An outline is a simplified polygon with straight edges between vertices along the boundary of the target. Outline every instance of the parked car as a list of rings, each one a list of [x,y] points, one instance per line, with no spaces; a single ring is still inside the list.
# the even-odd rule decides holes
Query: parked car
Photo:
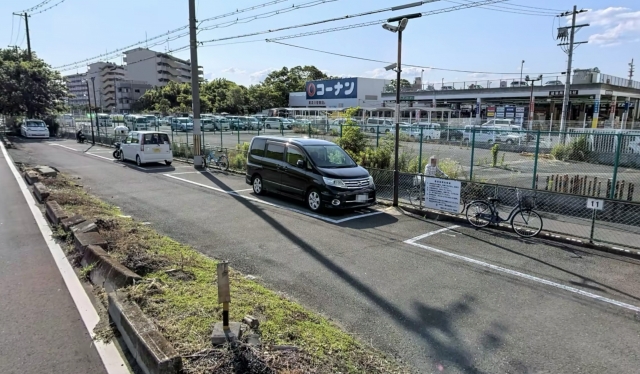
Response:
[[[514,123],[514,121],[510,119],[492,119],[482,124],[483,128],[485,126],[512,126]]]
[[[442,129],[440,133],[440,139],[445,140],[451,140],[455,141],[462,140],[464,136],[463,132],[461,130],[451,129]]]
[[[376,133],[376,131],[379,133],[389,133],[395,124],[391,120],[379,118],[368,118],[365,123],[364,126],[365,131],[369,131],[371,133]]]
[[[49,138],[49,130],[47,126],[44,121],[35,119],[26,119],[22,121],[21,130],[21,135],[26,138]]]
[[[316,213],[324,208],[339,209],[349,209],[370,206],[376,203],[376,193],[373,179],[365,169],[357,165],[345,151],[336,144],[323,140],[316,139],[296,138],[283,139],[278,137],[259,136],[252,139],[247,160],[246,182],[253,187],[253,192],[258,195],[270,192],[285,195],[305,201],[308,208]]]
[[[454,86],[443,86],[442,85],[441,90],[455,90]]]
[[[436,123],[424,122],[418,122],[413,125],[422,129],[422,133],[423,139],[427,140],[436,139],[440,139],[441,134],[441,130],[440,124]]]
[[[192,131],[193,129],[193,123],[191,118],[187,117],[175,117],[177,118],[173,118],[171,125],[171,129],[175,131]]]
[[[514,81],[509,85],[512,87],[521,87],[528,86],[528,83],[524,81]]]
[[[158,121],[159,125],[163,126],[167,126],[171,124],[171,121],[173,117],[169,116],[161,118]]]
[[[166,133],[153,131],[131,131],[128,135],[124,142],[121,143],[121,161],[132,160],[139,166],[146,163],[155,162],[163,162],[167,165],[171,165],[173,158],[169,137]]]
[[[553,80],[551,81],[547,81],[545,84],[545,86],[558,86],[566,84],[561,81],[557,80]]]
[[[263,124],[256,118],[251,116],[246,116],[248,117],[243,117],[245,125],[248,130],[260,130],[263,128]]]
[[[482,85],[476,84],[470,84],[468,87],[468,89],[483,89],[484,87]]]
[[[266,129],[292,129],[293,125],[293,122],[285,118],[277,117],[268,117],[265,121],[264,125]]]
[[[214,118],[214,120],[215,130],[220,131],[227,131],[230,129],[230,125],[229,121],[226,117],[218,116]]]
[[[215,131],[215,124],[214,119],[210,118],[204,118],[200,120],[201,126],[201,130],[204,131]]]

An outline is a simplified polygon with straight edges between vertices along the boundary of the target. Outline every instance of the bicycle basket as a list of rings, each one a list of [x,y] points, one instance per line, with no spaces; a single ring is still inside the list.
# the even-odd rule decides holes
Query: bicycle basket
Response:
[[[525,196],[521,198],[520,205],[522,209],[531,209],[535,208],[535,197],[531,196]]]

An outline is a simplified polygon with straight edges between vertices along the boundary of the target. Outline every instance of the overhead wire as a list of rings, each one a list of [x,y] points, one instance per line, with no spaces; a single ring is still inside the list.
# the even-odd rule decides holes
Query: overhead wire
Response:
[[[268,18],[301,9],[312,7],[326,3],[331,2],[340,1],[338,0],[314,0],[307,3],[302,4],[276,10],[265,13],[238,19],[222,23],[201,28],[198,29],[198,34],[202,31],[215,29],[220,28],[228,27],[237,24],[241,24],[250,22],[254,20]]]
[[[395,7],[389,7],[385,8],[348,15],[317,21],[310,22],[306,23],[266,30],[250,33],[228,37],[218,38],[200,42],[202,44],[233,39],[246,37],[266,34],[276,32],[292,29],[311,26],[343,20],[355,18],[380,13],[390,11]],[[436,2],[441,0],[429,0],[421,2],[424,4]],[[508,1],[506,0],[492,0],[495,1]]]
[[[22,17],[19,17],[20,20],[18,24],[18,28],[16,38],[14,43],[11,44],[16,45],[17,45],[20,35],[20,33],[22,25],[23,20]]]
[[[558,15],[557,13],[553,13],[546,11],[529,10],[513,8],[510,7],[506,4],[501,4],[500,7],[489,5],[483,6],[479,6],[479,8],[500,12],[506,13],[527,15],[532,16],[549,17]],[[461,3],[457,1],[449,0],[445,0],[445,1],[456,4],[460,4],[469,3],[469,0],[461,0],[465,3]]]
[[[66,1],[67,0],[60,0],[59,2],[52,5],[37,12],[31,14],[31,15],[35,15],[43,13],[52,9],[60,5]]]
[[[549,11],[558,13],[565,12],[562,10],[547,8],[536,7],[523,5],[512,3],[510,1],[509,6],[513,6],[517,7],[534,9],[541,10]]]
[[[166,37],[184,30],[188,29],[190,25],[186,25],[170,30],[165,33],[140,41],[118,49],[88,58],[70,63],[54,67],[56,70],[65,68],[71,66],[76,66],[80,64],[105,58],[119,52],[123,52],[154,40],[162,39],[163,43],[167,41]],[[205,22],[251,11],[257,9],[277,4],[289,0],[274,0],[247,8],[239,9],[235,11],[212,17],[200,21],[200,25]],[[182,37],[189,35],[188,31],[179,35]]]
[[[9,45],[12,45],[13,43],[13,39],[15,19],[15,14],[12,14],[12,25],[11,34],[10,38]]]
[[[347,30],[356,28],[365,27],[382,24],[388,21],[385,19],[372,21],[358,24],[354,24],[345,26],[319,30],[303,33],[278,37],[267,39],[269,41],[283,40],[302,37]],[[453,7],[443,8],[431,11],[421,13],[422,16],[429,16],[439,14],[446,13],[479,6],[482,4],[490,4],[503,2],[508,0],[484,0],[471,3],[458,5]],[[229,37],[224,39],[230,39]]]
[[[28,13],[43,7],[52,1],[54,0],[45,0],[40,3],[32,7],[15,13]]]
[[[320,53],[353,59],[384,64],[390,64],[392,62],[380,60],[356,56],[333,52],[321,50],[313,48],[300,46],[273,40],[267,40],[270,42],[287,46]],[[521,72],[497,72],[475,71],[457,69],[441,68],[430,66],[423,66],[403,63],[402,66],[428,69],[433,70],[453,72],[466,73],[488,74],[499,75],[519,75]],[[530,73],[533,74],[541,74],[545,75],[554,74],[559,74],[559,72],[549,72],[545,73]]]

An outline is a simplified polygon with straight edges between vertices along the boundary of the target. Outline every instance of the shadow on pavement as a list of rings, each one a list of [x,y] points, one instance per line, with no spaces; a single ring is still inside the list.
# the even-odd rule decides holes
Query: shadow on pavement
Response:
[[[348,284],[360,294],[368,299],[377,306],[379,311],[386,314],[405,330],[405,333],[415,335],[424,342],[426,349],[430,351],[435,365],[449,364],[467,373],[481,373],[482,371],[475,367],[472,361],[473,356],[470,350],[464,347],[464,342],[458,338],[454,328],[456,316],[472,313],[471,304],[475,299],[471,297],[466,297],[447,308],[443,309],[428,306],[422,303],[416,303],[415,308],[418,316],[409,315],[339,265],[328,258],[313,246],[292,232],[276,220],[266,214],[249,201],[237,195],[229,194],[235,199],[305,252],[327,269]],[[226,190],[230,188],[213,176],[205,172],[206,177],[218,187]],[[444,341],[439,334],[446,334],[448,342]],[[488,341],[499,339],[499,337],[495,336]]]
[[[470,238],[500,249],[505,251],[534,261],[546,266],[576,277],[580,279],[580,282],[570,281],[571,284],[591,289],[600,291],[605,293],[609,293],[606,289],[619,293],[635,300],[640,301],[640,297],[635,296],[592,279],[542,260],[523,253],[517,252],[511,249],[489,241],[462,232],[458,230],[454,230],[455,232]],[[509,239],[514,239],[514,237],[500,232],[493,232],[491,235]],[[569,251],[566,247],[562,250]]]

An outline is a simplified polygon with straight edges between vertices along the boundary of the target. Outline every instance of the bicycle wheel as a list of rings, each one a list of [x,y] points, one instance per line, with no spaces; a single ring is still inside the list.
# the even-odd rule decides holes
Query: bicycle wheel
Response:
[[[229,164],[227,156],[223,155],[221,155],[218,161],[218,164],[221,169],[222,170],[227,171],[229,168]]]
[[[486,227],[492,221],[493,213],[489,204],[483,201],[474,201],[469,204],[466,211],[466,217],[468,221],[472,226],[477,227]]]
[[[533,237],[539,234],[543,226],[543,222],[541,216],[535,211],[528,209],[517,211],[511,221],[511,225],[514,232],[518,235],[522,237]]]

